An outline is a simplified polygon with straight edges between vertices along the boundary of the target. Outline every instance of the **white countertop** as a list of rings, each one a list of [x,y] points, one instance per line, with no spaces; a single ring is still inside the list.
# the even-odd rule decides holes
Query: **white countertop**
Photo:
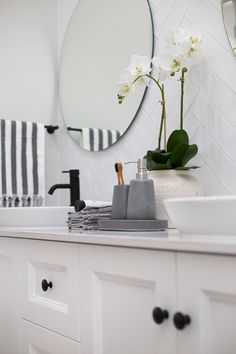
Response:
[[[51,241],[58,242],[63,242],[100,245],[136,248],[171,251],[202,253],[224,254],[229,255],[236,255],[236,236],[205,236],[201,235],[197,236],[180,236],[176,230],[171,230],[164,232],[111,232],[107,231],[75,232],[70,232],[65,228],[0,228],[0,237],[6,237],[30,239]]]

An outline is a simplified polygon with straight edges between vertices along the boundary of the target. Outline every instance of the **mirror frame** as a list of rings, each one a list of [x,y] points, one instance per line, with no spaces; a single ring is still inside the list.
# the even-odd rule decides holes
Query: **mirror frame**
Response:
[[[231,43],[228,33],[227,26],[226,28],[226,23],[225,19],[224,12],[223,8],[224,0],[221,0],[221,10],[223,21],[224,26],[226,35],[231,49],[235,57],[236,57],[236,51],[234,51],[234,50]]]

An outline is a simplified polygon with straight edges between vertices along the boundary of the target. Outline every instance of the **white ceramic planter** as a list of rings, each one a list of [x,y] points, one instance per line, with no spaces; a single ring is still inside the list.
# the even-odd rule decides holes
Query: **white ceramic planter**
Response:
[[[156,217],[159,219],[167,219],[169,223],[169,228],[175,228],[169,217],[165,209],[163,201],[170,198],[187,197],[199,196],[203,196],[204,194],[203,188],[197,178],[192,175],[190,171],[170,170],[161,170],[157,171],[149,171],[148,175],[154,182],[154,187],[156,207]]]

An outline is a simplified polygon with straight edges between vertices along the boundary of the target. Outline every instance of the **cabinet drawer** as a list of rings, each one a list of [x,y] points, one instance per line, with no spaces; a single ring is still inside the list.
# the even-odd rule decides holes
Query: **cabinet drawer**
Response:
[[[22,310],[21,317],[27,320],[31,321],[49,329],[77,340],[79,340],[79,300],[78,296],[79,290],[79,253],[79,249],[77,245],[53,242],[33,241],[25,240],[23,260],[22,265],[23,269],[22,274],[23,277],[22,282],[23,287],[22,292]]]
[[[26,321],[22,320],[20,321],[21,331],[21,347],[20,354],[79,354],[79,343],[75,341],[45,329],[41,327]]]

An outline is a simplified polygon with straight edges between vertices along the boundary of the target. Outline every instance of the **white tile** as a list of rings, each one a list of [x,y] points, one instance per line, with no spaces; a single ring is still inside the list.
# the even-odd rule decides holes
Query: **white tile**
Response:
[[[204,38],[204,61],[208,67],[214,71],[235,93],[236,91],[236,82],[235,57],[233,53],[227,51],[200,26],[189,16],[185,16],[182,22],[181,21],[181,26],[186,27],[190,27],[194,26],[200,29],[203,34]]]
[[[206,95],[207,97],[213,104],[225,117],[236,129],[236,116],[235,112],[236,108],[236,95],[228,85],[223,81],[220,78],[217,74],[205,65],[203,65],[194,68],[191,73],[191,79],[194,83],[200,87],[202,94]],[[236,66],[236,59],[235,64]]]
[[[236,166],[219,147],[214,141],[205,129],[202,127],[197,130],[197,132],[194,136],[194,140],[197,145],[199,149],[199,153],[207,165],[213,172],[228,191],[232,194],[236,194],[236,182],[235,184],[236,176]]]
[[[191,111],[187,113],[184,124],[184,127],[188,134],[191,144],[195,144],[194,136],[196,133],[200,125],[199,121],[196,119],[195,118]]]
[[[151,116],[155,108],[155,107],[158,103],[157,98],[154,94],[149,88],[143,102],[143,109],[149,117],[150,116]]]
[[[195,164],[201,168],[199,168],[190,172],[194,175],[194,176],[198,178],[202,185],[205,193],[207,195],[227,195],[230,193],[229,192],[219,180],[216,175],[207,165],[200,155],[199,154],[195,161],[194,165]]]
[[[151,2],[155,7],[156,10],[154,16],[153,16],[157,23],[158,27],[157,35],[158,34],[161,32],[161,31],[166,22],[166,20],[168,17],[171,11],[174,4],[175,0],[165,0],[167,1],[159,0],[151,0]]]
[[[220,11],[221,11],[221,0],[206,0],[206,1]]]
[[[217,9],[204,0],[193,0],[187,11],[187,15],[188,15],[203,29],[231,54],[232,50],[230,45],[226,34],[223,22],[222,13]]]
[[[205,95],[200,94],[195,101],[192,107],[191,106],[191,111],[197,118],[205,128],[211,136],[223,151],[227,154],[229,158],[233,160],[234,163],[236,163],[236,130],[228,122],[215,108],[207,99]]]
[[[167,18],[165,20],[164,25],[161,29],[161,32],[159,33],[160,37],[160,44],[163,45],[164,39],[163,35],[164,36],[167,31],[176,29],[180,24],[180,23],[184,16],[191,2],[191,0],[175,0]],[[164,6],[163,3],[162,6]]]
[[[133,127],[127,135],[128,142],[131,147],[133,151],[135,151],[139,153],[139,157],[145,155],[147,151],[148,150],[153,146],[153,142],[157,139],[158,132],[158,128],[157,127],[149,117],[143,112],[141,117],[136,121],[134,123]]]

